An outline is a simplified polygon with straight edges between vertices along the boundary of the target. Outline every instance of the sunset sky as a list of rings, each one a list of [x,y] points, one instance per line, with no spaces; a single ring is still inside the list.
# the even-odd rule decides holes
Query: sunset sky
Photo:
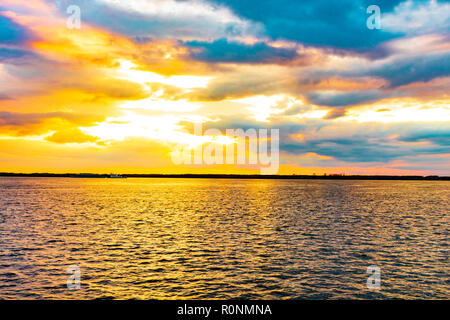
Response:
[[[0,0],[0,172],[192,173],[256,173],[258,168],[251,165],[174,165],[170,155],[176,144],[192,145],[199,141],[192,128],[194,123],[203,123],[204,128],[255,128],[280,129],[280,174],[321,174],[325,173],[450,175],[450,2],[440,1],[343,0],[337,1],[307,0],[127,0],[54,1],[46,0]],[[374,4],[381,8],[381,29],[367,29],[367,7]],[[81,29],[67,28],[67,7],[77,5],[81,10]]]

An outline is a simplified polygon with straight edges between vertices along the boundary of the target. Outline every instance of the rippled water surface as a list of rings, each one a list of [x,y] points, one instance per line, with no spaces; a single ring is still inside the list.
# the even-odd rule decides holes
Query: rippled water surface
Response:
[[[0,298],[53,299],[94,298],[187,299],[249,298],[264,299],[421,298],[425,299],[450,298],[449,279],[449,214],[450,182],[424,181],[266,180],[188,179],[86,179],[64,178],[0,178]],[[366,287],[367,269],[371,264],[381,267],[381,289],[373,292]],[[81,269],[81,290],[67,290],[67,268],[75,264]]]

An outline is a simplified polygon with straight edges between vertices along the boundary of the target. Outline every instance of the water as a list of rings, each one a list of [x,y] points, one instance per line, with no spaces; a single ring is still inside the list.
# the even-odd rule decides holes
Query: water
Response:
[[[85,179],[63,178],[0,178],[0,298],[49,299],[133,298],[142,299],[326,299],[391,298],[449,299],[449,209],[450,181],[383,181],[172,179]],[[381,268],[381,290],[367,289],[367,269],[372,264]],[[81,271],[81,289],[69,290],[66,284],[69,265],[77,265]]]

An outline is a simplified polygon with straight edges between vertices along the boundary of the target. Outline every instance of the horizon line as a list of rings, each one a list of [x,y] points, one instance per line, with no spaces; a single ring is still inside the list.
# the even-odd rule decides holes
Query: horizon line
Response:
[[[118,175],[125,178],[192,178],[236,178],[259,179],[353,179],[393,180],[450,180],[450,176],[428,175],[386,175],[342,174],[302,174],[280,174],[272,175],[250,174],[227,174],[203,173],[164,174],[160,173],[140,174],[128,174],[124,173]],[[108,174],[104,173],[56,173],[46,172],[24,173],[0,172],[0,177],[61,177],[84,178],[109,178],[112,173]]]

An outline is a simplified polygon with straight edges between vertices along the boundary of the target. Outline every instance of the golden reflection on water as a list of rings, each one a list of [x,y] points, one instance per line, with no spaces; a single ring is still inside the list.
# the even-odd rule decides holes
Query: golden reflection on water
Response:
[[[196,299],[239,298],[274,299],[299,298],[449,298],[448,273],[448,210],[450,182],[432,181],[260,180],[194,179],[93,179],[49,178],[0,178],[0,298],[61,298],[65,299],[80,298]],[[382,289],[371,292],[366,286],[368,265],[378,265],[381,269]],[[81,290],[69,290],[66,286],[68,265],[78,265],[81,270]]]

